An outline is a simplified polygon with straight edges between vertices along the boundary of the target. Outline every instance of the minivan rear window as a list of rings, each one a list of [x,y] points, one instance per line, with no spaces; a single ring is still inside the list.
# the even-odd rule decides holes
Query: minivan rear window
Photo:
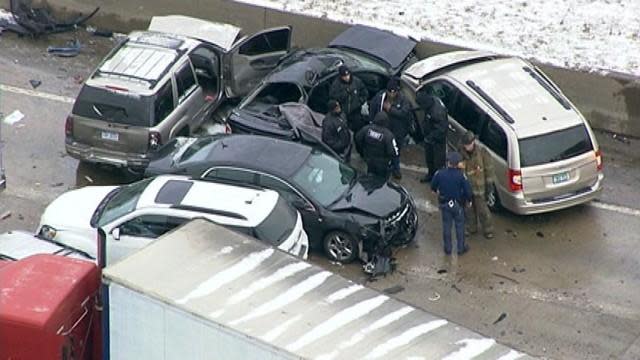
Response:
[[[130,94],[126,92],[84,85],[75,102],[72,113],[77,116],[109,122],[137,126],[150,127],[152,121],[153,101],[153,97]]]
[[[554,132],[527,138],[519,139],[521,167],[533,166],[548,163],[564,160],[593,150],[593,145],[584,123],[576,126]]]

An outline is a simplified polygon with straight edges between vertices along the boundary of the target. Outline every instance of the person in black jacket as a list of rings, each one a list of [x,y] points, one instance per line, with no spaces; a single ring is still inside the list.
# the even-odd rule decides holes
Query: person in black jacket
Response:
[[[379,92],[371,101],[369,110],[371,119],[375,119],[375,116],[380,112],[385,112],[389,118],[389,128],[393,134],[397,142],[398,148],[401,149],[406,142],[413,120],[413,112],[410,104],[400,92],[400,83],[398,79],[392,77],[387,84],[387,89]],[[399,156],[393,159],[392,167],[392,171],[395,178],[400,179],[401,177]]]
[[[422,126],[424,137],[424,142],[425,160],[428,172],[420,181],[423,183],[430,182],[436,172],[445,166],[447,132],[448,124],[448,115],[447,110],[441,99],[423,91],[417,93],[416,101],[424,112],[424,118]]]
[[[347,124],[343,117],[341,106],[339,102],[335,100],[330,100],[328,103],[328,107],[329,111],[323,119],[322,128],[322,141],[343,158],[346,162],[350,162],[351,152],[351,134]]]
[[[361,114],[361,109],[368,99],[368,91],[363,81],[351,73],[350,69],[345,65],[339,66],[339,74],[333,82],[330,88],[329,94],[329,98],[337,100],[342,105],[342,109],[350,126],[351,130],[355,133],[366,124]]]
[[[382,177],[386,180],[389,176],[392,159],[399,157],[399,152],[396,141],[392,133],[388,128],[388,117],[385,112],[379,112],[374,119],[374,123],[365,126],[356,134],[355,139],[356,150],[363,158],[367,164],[367,173]]]
[[[457,244],[457,254],[461,255],[467,252],[469,248],[465,243],[464,222],[465,218],[464,209],[470,202],[473,196],[471,186],[460,167],[462,156],[457,152],[452,152],[447,155],[447,168],[441,169],[434,175],[431,184],[431,188],[437,195],[442,218],[443,239],[444,251],[446,255],[450,255],[452,251],[451,232],[452,223],[455,227]]]

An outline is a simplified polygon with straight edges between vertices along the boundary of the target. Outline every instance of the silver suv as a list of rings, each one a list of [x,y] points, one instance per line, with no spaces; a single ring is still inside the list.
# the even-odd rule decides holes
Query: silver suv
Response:
[[[172,15],[152,18],[148,31],[133,32],[106,57],[82,87],[65,127],[67,153],[82,161],[103,163],[140,170],[148,164],[148,153],[177,136],[191,135],[227,99],[240,97],[253,88],[278,62],[289,51],[291,28],[283,27],[266,30],[249,37],[239,35],[242,30],[232,25],[215,23],[189,17]]]
[[[496,209],[502,206],[515,213],[522,214],[532,214],[556,210],[587,202],[595,198],[602,189],[602,154],[591,128],[577,108],[564,96],[559,88],[541,71],[533,65],[519,58],[509,57],[478,51],[456,51],[427,58],[408,68],[402,75],[404,90],[413,101],[417,92],[425,91],[441,98],[449,111],[449,124],[448,141],[450,145],[457,146],[465,132],[469,130],[478,135],[480,146],[487,148],[494,161],[494,187],[488,197],[489,207]]]

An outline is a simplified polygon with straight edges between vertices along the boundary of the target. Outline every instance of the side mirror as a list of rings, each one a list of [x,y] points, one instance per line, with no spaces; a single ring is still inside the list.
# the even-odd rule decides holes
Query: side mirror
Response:
[[[120,228],[114,228],[111,233],[112,236],[114,240],[120,240]]]

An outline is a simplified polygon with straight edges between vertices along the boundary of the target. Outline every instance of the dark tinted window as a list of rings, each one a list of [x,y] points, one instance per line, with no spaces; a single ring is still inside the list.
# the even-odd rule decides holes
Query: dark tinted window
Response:
[[[120,226],[120,234],[123,235],[144,237],[151,238],[156,238],[177,227],[183,224],[188,219],[162,215],[141,215],[125,223]]]
[[[240,47],[239,52],[242,55],[250,56],[273,52],[287,51],[289,43],[289,28],[258,35],[250,39]]]
[[[586,128],[582,123],[580,125],[551,133],[519,140],[521,167],[538,165],[567,159],[584,153],[593,150],[593,146]]]
[[[462,93],[460,91],[456,96],[455,104],[451,107],[447,107],[449,111],[449,115],[455,119],[458,123],[466,129],[472,131],[477,134],[481,128],[484,122],[488,117],[485,112],[480,109],[472,100]]]
[[[297,212],[290,206],[286,200],[280,197],[272,211],[255,229],[255,237],[272,245],[276,246],[283,242],[291,233],[295,226],[297,219]]]
[[[297,200],[304,200],[291,187],[280,180],[270,176],[266,175],[259,175],[259,185],[263,187],[277,191],[281,197],[283,197],[288,201],[292,203]]]
[[[197,74],[200,75],[204,75],[212,78],[217,76],[219,70],[218,67],[218,58],[216,54],[213,50],[206,47],[199,47],[192,52],[189,56]]]
[[[158,124],[162,121],[173,111],[174,107],[174,99],[173,95],[172,84],[170,80],[158,91],[155,102],[154,107],[154,111],[155,115],[154,124]]]
[[[192,89],[196,82],[193,72],[189,63],[185,63],[176,74],[176,79],[178,94],[178,98],[180,102]]]
[[[432,82],[426,85],[417,92],[425,92],[429,94],[440,98],[448,109],[452,108],[454,105],[456,97],[459,92],[455,87],[447,82],[440,80]]]
[[[331,78],[326,79],[322,82],[315,86],[310,93],[307,105],[314,111],[324,114],[327,112],[327,104],[329,100],[329,96],[330,88],[332,84],[336,77],[332,76]]]
[[[132,96],[128,91],[120,91],[101,88],[97,88],[85,85],[80,92],[74,104],[72,112],[74,115],[109,122],[138,126],[147,127],[151,126],[153,104],[154,98],[150,96]]]
[[[493,120],[489,120],[484,130],[480,136],[480,141],[486,145],[490,149],[503,159],[506,160],[507,158],[507,139],[505,133]]]
[[[256,184],[255,173],[243,170],[224,168],[218,168],[213,170],[207,174],[206,178],[222,180],[226,182],[248,184]]]

